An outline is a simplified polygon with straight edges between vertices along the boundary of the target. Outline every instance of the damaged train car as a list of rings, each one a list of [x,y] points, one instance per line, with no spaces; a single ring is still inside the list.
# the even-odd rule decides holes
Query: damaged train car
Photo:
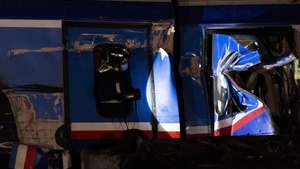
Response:
[[[285,167],[296,168],[300,166],[299,140],[300,132],[299,82],[300,76],[300,25],[299,14],[295,15],[300,6],[244,5],[220,6],[216,4],[211,6],[191,4],[183,1],[142,3],[128,2],[98,2],[90,2],[89,10],[78,11],[79,6],[70,7],[71,12],[62,7],[63,14],[48,11],[53,17],[7,17],[15,19],[0,19],[0,111],[0,161],[6,161],[0,167],[14,169],[106,169],[111,168],[122,169],[145,168],[242,168],[236,161],[249,164],[249,168],[258,163],[263,168],[281,164]],[[272,16],[281,10],[286,12],[281,16]],[[144,15],[137,16],[137,11]]]
[[[5,38],[3,39],[1,69],[1,79],[3,83],[1,90],[5,106],[11,109],[7,110],[15,120],[10,122],[16,125],[17,139],[11,141],[18,144],[12,146],[10,162],[10,168],[48,168],[44,166],[57,168],[68,167],[70,156],[68,150],[72,149],[74,159],[84,149],[100,145],[99,141],[119,140],[127,132],[137,132],[149,138],[176,139],[180,137],[180,128],[176,90],[172,65],[174,27],[170,21],[160,22],[135,22],[130,23],[104,22],[83,22],[52,20],[0,20],[1,34],[12,39],[11,43],[4,44]]]
[[[206,76],[207,93],[209,97],[208,102],[213,104],[207,108],[214,113],[209,115],[213,122],[207,120],[206,124],[211,126],[213,136],[252,136],[275,135],[287,135],[296,130],[299,116],[298,97],[298,79],[297,81],[298,59],[299,32],[296,26],[288,26],[252,25],[244,26],[238,25],[234,26],[230,25],[212,25],[206,24],[198,27],[204,48],[200,51],[204,58],[194,53],[186,52],[182,60],[183,65],[181,70],[184,83],[193,83],[199,87],[205,85],[202,78]],[[185,97],[191,97],[188,87],[183,89],[187,93]],[[203,76],[199,77],[202,71]]]
[[[214,135],[267,135],[286,134],[290,129],[291,120],[295,119],[297,112],[297,83],[295,77],[295,67],[294,62],[296,59],[295,43],[293,40],[295,31],[290,28],[268,28],[264,28],[233,30],[232,34],[212,33],[212,53],[213,93],[215,118],[214,127]]]

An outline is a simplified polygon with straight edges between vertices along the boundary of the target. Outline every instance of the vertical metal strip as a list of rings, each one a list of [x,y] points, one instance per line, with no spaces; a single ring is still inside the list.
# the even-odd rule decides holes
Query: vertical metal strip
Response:
[[[64,102],[64,115],[65,119],[64,130],[65,137],[64,144],[65,142],[64,148],[68,148],[67,149],[71,147],[69,144],[69,143],[71,139],[71,121],[70,117],[69,96],[69,76],[68,53],[68,42],[67,44],[68,36],[68,24],[64,22],[62,22],[62,32],[64,49],[63,50],[63,84]]]
[[[210,134],[213,135],[214,127],[214,106],[213,101],[214,103],[213,90],[213,80],[212,76],[213,74],[212,65],[213,61],[212,54],[212,40],[213,36],[206,29],[204,36],[205,37],[204,42],[204,51],[205,61],[205,65],[204,70],[205,68],[205,73],[207,84],[206,84],[207,86],[206,91],[209,105],[208,105],[210,125]]]
[[[147,42],[148,56],[148,61],[149,75],[151,87],[151,104],[152,102],[151,108],[152,112],[151,117],[152,117],[151,122],[152,128],[153,138],[158,138],[158,128],[157,111],[156,106],[155,89],[155,83],[153,67],[154,60],[153,55],[153,42],[152,35],[153,25],[151,26],[149,26],[147,30],[148,35]]]
[[[184,139],[186,138],[186,123],[184,111],[184,104],[183,89],[182,80],[180,75],[179,68],[181,57],[181,42],[180,38],[181,34],[180,23],[180,8],[178,2],[178,0],[172,0],[172,2],[174,13],[175,22],[174,27],[175,27],[174,42],[174,70],[175,78],[176,88],[178,103],[179,114],[180,122],[180,130],[181,138]]]

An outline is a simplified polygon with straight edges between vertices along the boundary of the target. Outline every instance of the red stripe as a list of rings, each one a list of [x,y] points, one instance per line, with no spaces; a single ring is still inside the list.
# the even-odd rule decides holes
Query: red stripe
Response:
[[[72,131],[71,136],[72,139],[75,140],[91,140],[108,139],[120,139],[124,131]],[[159,132],[158,134],[158,138],[165,139],[173,139],[180,138],[180,132]],[[153,132],[151,131],[143,131],[145,135],[149,138],[153,137]]]
[[[266,112],[266,109],[263,107],[260,108],[252,112],[247,115],[231,126],[226,127],[219,129],[214,132],[214,136],[221,136],[230,135],[242,127],[246,124],[248,123],[263,113]]]
[[[226,127],[219,129],[215,131],[214,132],[214,136],[222,136],[231,135],[232,130],[232,126],[227,126],[229,127]]]
[[[34,169],[36,157],[36,148],[32,146],[28,146],[28,149],[27,150],[25,162],[24,169]]]
[[[207,137],[211,136],[211,133],[204,133],[206,134],[202,133],[204,134],[187,134],[186,137],[188,139],[196,139],[200,138]]]
[[[266,112],[266,109],[264,107],[260,107],[262,108],[258,109],[251,113],[247,115],[239,121],[233,125],[233,131],[231,132],[235,132],[236,131],[242,127],[247,123],[248,123],[265,112]]]
[[[163,139],[176,139],[180,138],[180,132],[178,131],[176,132],[158,132],[158,138]]]

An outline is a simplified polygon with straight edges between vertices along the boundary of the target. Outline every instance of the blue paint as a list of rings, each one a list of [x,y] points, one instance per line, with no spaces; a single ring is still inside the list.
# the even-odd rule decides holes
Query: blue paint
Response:
[[[154,94],[155,100],[155,108],[157,121],[160,123],[179,123],[179,114],[177,98],[176,90],[173,77],[172,75],[173,73],[171,66],[171,56],[162,49],[159,49],[154,56],[153,68],[152,69],[154,81],[155,95]],[[150,108],[152,107],[151,90],[150,76],[149,78],[147,88],[147,100]]]
[[[219,5],[217,6],[190,6],[180,7],[180,19],[183,24],[193,24],[222,23],[234,23],[238,24],[242,23],[284,23],[288,24],[295,23],[300,23],[300,12],[299,14],[300,5]]]
[[[69,52],[69,74],[70,104],[71,122],[117,122],[125,119],[116,119],[106,118],[98,114],[96,110],[96,101],[94,95],[94,61],[92,52]],[[132,84],[134,88],[138,88],[141,92],[141,99],[137,101],[137,108],[127,117],[126,121],[131,122],[151,122],[151,111],[147,105],[146,92],[146,86],[149,74],[148,52],[146,48],[138,48],[132,50],[132,55],[130,60]],[[68,47],[72,49],[75,40],[78,40],[82,33],[105,34],[117,34],[117,37],[121,39],[136,39],[137,41],[144,42],[147,40],[147,33],[146,29],[141,29],[139,28],[135,29],[119,28],[121,29],[111,28],[70,28],[68,32]],[[98,39],[97,42],[99,43],[108,42],[102,39]],[[89,41],[84,43],[90,43]]]
[[[39,93],[31,92],[33,93],[27,94],[31,102],[34,107],[35,113],[36,113],[35,116],[37,120],[62,120],[64,116],[64,112],[63,110],[64,106],[63,103],[63,99],[64,99],[61,94],[60,96],[53,94],[47,94],[47,95]]]
[[[233,136],[250,135],[255,135],[259,136],[264,135],[274,135],[274,127],[272,123],[269,122],[272,121],[268,112],[264,112],[259,116],[249,122],[239,129],[232,133]]]
[[[171,3],[154,3],[149,2],[145,3],[137,2],[115,2],[90,0],[86,1],[72,0],[48,0],[44,1],[28,0],[20,0],[18,1],[14,0],[12,1],[0,2],[0,18],[11,18],[34,19],[65,19],[69,20],[73,19],[78,20],[100,20],[98,19],[107,20],[132,21],[159,20],[171,19],[173,14]]]
[[[219,34],[213,36],[213,40],[212,45],[213,43],[213,48],[212,67],[214,74],[216,73],[219,62],[224,56],[236,51],[242,55],[247,54],[250,56],[249,53],[253,54],[250,51],[243,46],[237,43],[235,39],[233,37],[226,35]],[[257,52],[253,52],[256,57],[254,59],[256,65],[258,62],[259,57],[257,56]],[[242,62],[247,61],[247,58],[244,58],[244,59],[240,57],[240,63],[244,63]]]
[[[0,52],[0,80],[9,87],[12,87],[30,84],[36,84],[52,86],[62,87],[63,83],[63,73],[62,52],[31,52],[14,56],[9,56],[9,50],[18,48],[35,49],[39,49],[45,47],[62,47],[62,36],[61,29],[35,28],[0,28],[0,37],[1,35],[0,44],[1,45]]]
[[[207,84],[205,80],[207,77],[201,76],[202,86],[201,86],[194,80],[189,76],[181,76],[182,80],[183,89],[184,105],[184,110],[186,125],[187,127],[192,126],[209,126],[210,122],[209,105],[207,97]],[[181,61],[182,67],[190,67],[190,63],[191,57],[186,58],[186,55],[193,53],[199,58],[200,62],[204,69],[206,68],[205,61],[205,57],[203,54],[204,37],[203,30],[201,26],[194,24],[196,25],[186,25],[182,27],[181,38]]]

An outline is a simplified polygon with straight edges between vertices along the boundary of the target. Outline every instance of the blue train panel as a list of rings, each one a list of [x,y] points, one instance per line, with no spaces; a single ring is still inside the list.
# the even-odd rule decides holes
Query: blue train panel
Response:
[[[205,45],[204,38],[203,28],[201,26],[194,24],[196,25],[186,25],[182,26],[181,39],[181,51],[180,70],[182,81],[183,87],[184,107],[186,131],[187,136],[193,136],[210,135],[211,131],[209,105],[207,93],[207,84],[206,80],[205,69],[207,69],[205,62],[206,59],[203,50],[203,46]]]
[[[1,46],[0,51],[0,81],[9,87],[14,87],[18,86],[35,84],[51,86],[62,87],[63,83],[63,79],[62,46],[63,48],[62,39],[61,21],[19,20],[0,20],[0,36],[2,37],[0,41]]]
[[[69,78],[69,93],[71,125],[71,134],[73,140],[83,140],[110,139],[119,138],[124,131],[130,129],[137,129],[141,130],[147,135],[151,137],[152,133],[153,125],[157,125],[158,133],[158,137],[169,138],[178,138],[180,134],[179,116],[178,109],[176,92],[172,72],[172,56],[163,49],[159,48],[149,53],[151,47],[149,41],[155,39],[149,36],[160,36],[160,32],[150,32],[149,26],[140,27],[117,27],[109,26],[101,27],[101,25],[97,27],[92,26],[88,27],[68,27],[67,35]],[[103,44],[120,44],[129,48],[131,53],[129,61],[130,73],[132,86],[140,91],[140,98],[132,103],[132,110],[129,115],[123,118],[117,117],[107,117],[101,114],[97,109],[97,100],[95,96],[95,88],[100,87],[105,89],[105,87],[95,85],[95,57],[93,52],[94,47]],[[111,87],[106,85],[107,89]]]
[[[0,75],[1,91],[7,96],[15,119],[19,141],[25,144],[32,144],[57,149],[61,149],[56,140],[56,135],[58,131],[64,124],[64,95],[62,91],[63,83],[63,57],[62,28],[62,22],[58,20],[0,20],[0,35],[3,37],[0,41],[1,46],[0,51]]]
[[[151,76],[148,80],[146,93],[148,102],[151,107],[156,109],[150,109],[156,114],[155,116],[158,123],[158,128],[159,134],[158,132],[159,137],[164,138],[180,138],[180,130],[179,115],[177,95],[176,91],[176,87],[174,83],[174,77],[172,67],[172,56],[163,49],[159,48],[157,52],[156,52],[154,56],[154,60],[152,68],[153,78],[153,82],[152,87],[151,86]],[[154,90],[154,94],[155,95],[151,96],[151,89]],[[150,98],[154,96],[154,100]]]

